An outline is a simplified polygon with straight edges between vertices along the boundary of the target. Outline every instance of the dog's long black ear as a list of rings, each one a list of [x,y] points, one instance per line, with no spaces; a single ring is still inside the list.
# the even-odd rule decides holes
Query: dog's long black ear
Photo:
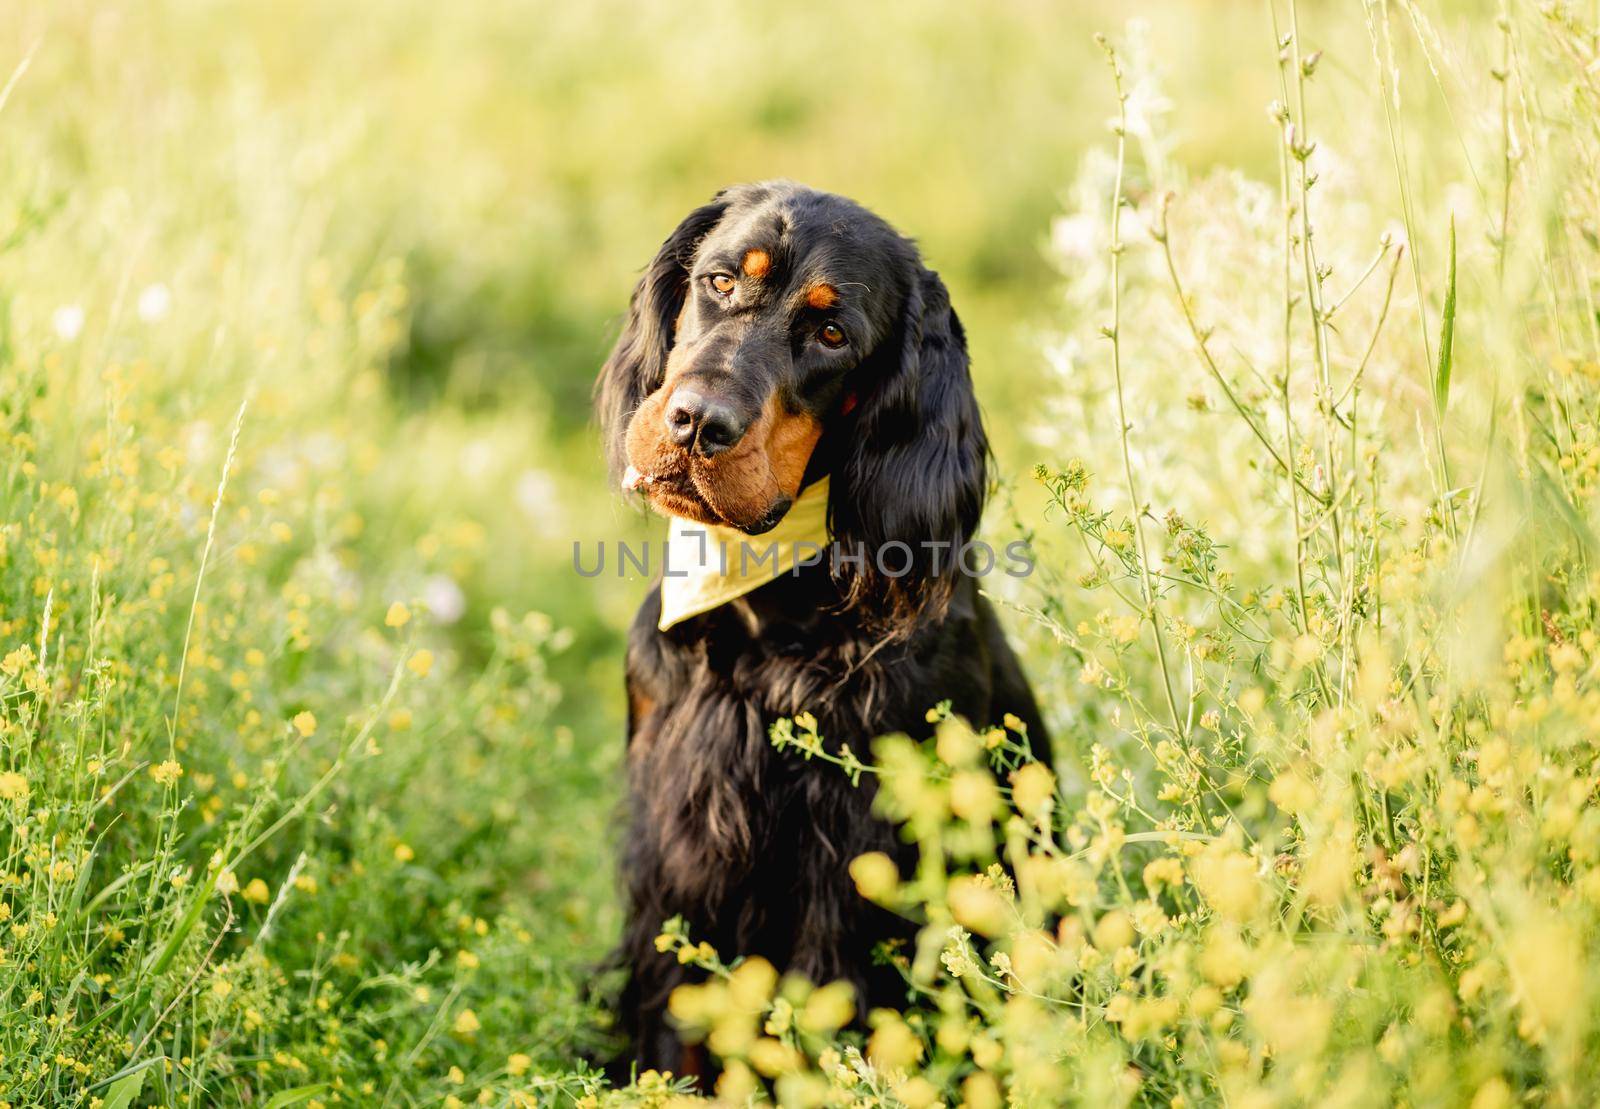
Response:
[[[907,634],[925,618],[944,614],[957,577],[959,555],[977,526],[985,498],[988,446],[973,388],[964,333],[940,277],[918,264],[898,331],[868,362],[852,426],[843,427],[843,455],[836,464],[830,498],[830,521],[841,550],[834,569],[849,604],[871,614],[887,633]]]
[[[700,239],[718,224],[729,204],[722,193],[709,203],[691,212],[666,240],[635,286],[624,327],[603,367],[594,389],[594,402],[606,444],[608,459],[614,478],[625,466],[623,451],[628,421],[642,400],[662,385],[666,360],[673,343],[676,320],[684,302],[692,260]]]

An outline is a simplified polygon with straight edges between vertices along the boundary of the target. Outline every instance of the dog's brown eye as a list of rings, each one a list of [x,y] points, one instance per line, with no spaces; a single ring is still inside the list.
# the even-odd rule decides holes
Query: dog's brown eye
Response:
[[[832,347],[838,347],[843,345],[845,341],[845,336],[841,328],[837,324],[827,323],[818,331],[818,338],[823,344]]]
[[[716,274],[710,277],[710,285],[718,294],[725,297],[731,294],[735,287],[736,282],[732,276],[725,274]]]

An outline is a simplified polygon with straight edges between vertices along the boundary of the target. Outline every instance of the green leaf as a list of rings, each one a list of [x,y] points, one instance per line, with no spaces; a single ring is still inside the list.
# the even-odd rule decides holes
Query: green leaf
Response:
[[[1456,314],[1457,292],[1456,238],[1453,214],[1450,221],[1448,270],[1437,366],[1433,388],[1436,413],[1441,420],[1447,408],[1453,358],[1453,343]]]
[[[148,1060],[136,1070],[118,1079],[109,1086],[101,1109],[126,1109],[142,1090],[151,1065],[160,1060]]]
[[[327,1090],[327,1083],[318,1083],[282,1090],[265,1103],[264,1109],[282,1109],[286,1107],[299,1104]]]
[[[220,870],[214,869],[163,948],[156,956],[148,969],[153,976],[162,974],[171,963],[181,946],[196,926],[213,892]]]

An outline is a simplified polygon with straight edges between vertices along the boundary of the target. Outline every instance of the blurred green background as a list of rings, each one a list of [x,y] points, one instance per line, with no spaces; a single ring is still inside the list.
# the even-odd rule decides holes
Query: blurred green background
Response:
[[[609,489],[588,396],[638,275],[683,214],[729,183],[785,176],[853,196],[920,241],[965,322],[999,478],[986,538],[1038,529],[1039,572],[1025,582],[989,579],[1054,730],[1069,844],[1146,844],[1105,873],[1094,943],[1120,949],[1083,993],[1076,950],[1059,1021],[1002,1020],[1012,1076],[1075,1040],[1108,1105],[1141,1069],[1164,1104],[1185,1083],[1239,1103],[1402,1088],[1427,1105],[1481,1083],[1475,1106],[1567,1097],[1587,1074],[1595,983],[1569,972],[1595,944],[1582,907],[1600,892],[1593,781],[1592,511],[1600,454],[1594,440],[1594,184],[1595,0],[1519,6],[1495,0],[1021,0],[719,5],[406,0],[25,0],[0,5],[0,856],[0,1097],[13,1104],[90,1104],[147,1067],[162,1103],[457,1105],[598,1089],[578,1067],[606,1047],[601,960],[620,929],[614,862],[623,836],[623,639],[647,578],[576,575],[572,546],[660,535],[663,525]],[[1192,744],[1160,741],[1165,656],[1149,657],[1122,518],[1131,496],[1162,521],[1168,625],[1185,663]],[[1254,841],[1192,869],[1169,922],[1138,862],[1178,814]],[[1119,374],[1108,346],[1114,85],[1094,33],[1110,34],[1127,69],[1129,129],[1119,279]],[[1085,505],[1048,508],[1034,466],[1091,474]],[[1254,437],[1277,438],[1325,512],[1306,514]],[[1289,232],[1279,174],[1296,157],[1317,184]],[[1311,328],[1297,270],[1310,225],[1325,328]],[[1216,1003],[1168,1017],[1192,968],[1211,981]],[[1126,914],[1142,933],[1137,990],[1118,971]],[[1115,764],[1126,768],[1128,837],[1104,810]],[[1280,84],[1280,38],[1294,12],[1300,27]],[[1436,360],[1452,312],[1453,389]],[[1105,988],[1133,1003],[1118,1034]],[[1275,926],[1253,923],[1259,883]],[[1292,135],[1267,110],[1290,99]]]

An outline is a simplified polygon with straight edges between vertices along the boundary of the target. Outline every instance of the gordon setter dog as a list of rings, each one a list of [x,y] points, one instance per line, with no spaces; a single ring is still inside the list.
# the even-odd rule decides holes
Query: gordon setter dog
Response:
[[[615,476],[662,514],[718,534],[760,536],[778,526],[806,491],[825,481],[829,558],[801,560],[754,589],[687,617],[663,619],[663,585],[651,589],[631,630],[627,653],[629,828],[623,864],[629,906],[619,960],[628,971],[618,1013],[633,1063],[682,1074],[704,1065],[681,1044],[666,1014],[669,993],[699,975],[654,945],[664,921],[676,915],[725,955],[757,955],[817,982],[852,981],[860,1010],[905,1002],[904,977],[872,955],[877,944],[914,938],[915,926],[862,899],[847,872],[852,858],[873,849],[912,864],[893,829],[873,814],[871,782],[855,788],[837,767],[773,746],[768,730],[777,718],[811,712],[825,741],[866,753],[873,738],[890,732],[925,733],[928,707],[943,698],[974,725],[997,723],[1009,712],[1025,723],[1037,758],[1048,759],[1049,742],[1026,678],[971,570],[983,559],[963,559],[985,503],[988,446],[970,374],[964,334],[941,279],[924,265],[913,243],[851,200],[786,181],[731,187],[689,214],[665,242],[635,288],[626,322],[595,391]]]

